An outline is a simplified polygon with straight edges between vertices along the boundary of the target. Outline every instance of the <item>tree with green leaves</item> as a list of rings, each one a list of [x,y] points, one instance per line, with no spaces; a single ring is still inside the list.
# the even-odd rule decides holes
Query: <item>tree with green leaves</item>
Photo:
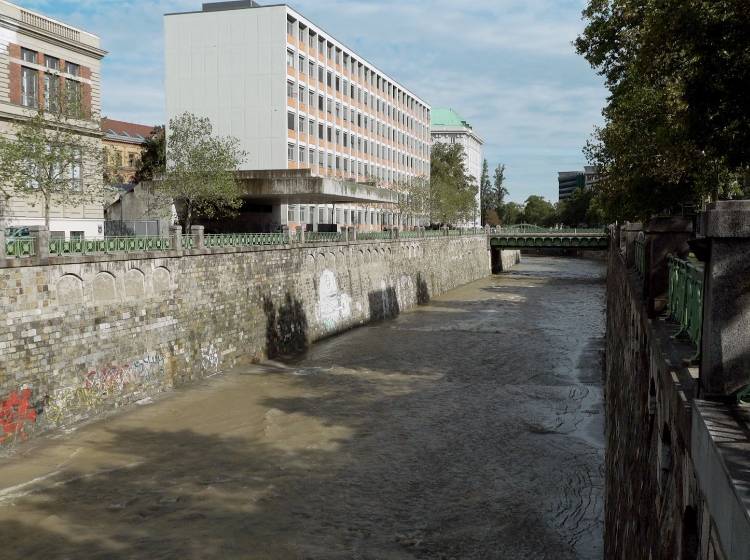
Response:
[[[435,224],[456,224],[472,220],[476,208],[476,196],[477,190],[476,179],[467,172],[465,164],[465,154],[463,146],[459,144],[450,144],[438,143],[432,146],[431,160],[430,197],[429,204],[431,222]]]
[[[701,204],[705,199],[741,195],[750,161],[750,97],[747,92],[750,76],[750,22],[746,0],[666,0],[662,2],[646,2],[635,0],[590,0],[583,14],[588,24],[576,43],[577,49],[605,79],[611,95],[604,110],[605,125],[596,131],[586,150],[589,160],[600,167],[602,180],[596,188],[602,192],[603,210],[613,219],[643,218],[662,210],[675,211],[685,204]]]
[[[524,210],[520,204],[513,202],[508,202],[503,204],[502,208],[498,215],[501,225],[512,225],[522,223],[524,216],[523,214]]]
[[[88,203],[103,204],[108,190],[103,181],[105,161],[100,138],[90,121],[83,121],[71,98],[63,109],[52,112],[40,110],[14,126],[9,135],[0,135],[0,180],[5,197],[22,196],[31,206],[42,205],[46,228],[50,226],[51,206],[64,204],[70,206]]]
[[[415,218],[417,223],[423,222],[429,214],[430,192],[430,183],[425,177],[417,177],[402,183],[398,183],[394,188],[399,194],[399,200],[398,205],[401,215],[405,217],[411,216]]]
[[[498,210],[493,203],[494,197],[494,192],[492,184],[490,180],[488,163],[485,158],[483,161],[480,183],[480,202],[481,224],[483,226],[487,223],[489,211]]]
[[[509,193],[505,185],[505,164],[498,164],[495,169],[493,178],[494,182],[492,192],[493,197],[492,202],[493,207],[497,210],[498,214],[502,214],[502,209],[505,203],[505,199]]]
[[[552,226],[555,222],[557,217],[554,206],[541,196],[536,195],[532,195],[527,198],[524,206],[523,215],[524,222],[531,224],[542,226]]]
[[[151,136],[146,139],[134,176],[134,182],[139,183],[146,181],[150,181],[164,172],[166,165],[166,140],[164,126],[156,126],[153,130]]]
[[[218,137],[213,135],[213,129],[209,119],[186,112],[169,121],[167,140],[167,162],[162,180],[157,183],[157,189],[164,195],[172,198],[181,210],[181,223],[188,232],[196,216],[212,218],[234,212],[242,203],[242,191],[236,177],[236,171],[247,155],[240,148],[238,139],[231,137]]]

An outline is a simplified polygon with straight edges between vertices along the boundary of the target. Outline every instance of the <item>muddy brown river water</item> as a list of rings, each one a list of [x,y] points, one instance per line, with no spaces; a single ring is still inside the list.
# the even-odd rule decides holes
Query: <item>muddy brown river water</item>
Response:
[[[292,362],[249,365],[76,430],[42,437],[22,446],[14,457],[0,461],[0,559],[379,559],[598,559],[602,557],[603,422],[601,376],[604,321],[604,265],[600,261],[525,256],[524,263],[509,273],[490,277],[451,292],[414,311],[316,344],[306,355]]]

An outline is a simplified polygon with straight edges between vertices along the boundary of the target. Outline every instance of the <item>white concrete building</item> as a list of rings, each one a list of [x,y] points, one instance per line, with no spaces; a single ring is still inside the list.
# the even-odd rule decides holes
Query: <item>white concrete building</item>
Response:
[[[453,110],[448,108],[435,108],[431,115],[431,135],[433,143],[453,144],[458,143],[463,146],[465,154],[465,163],[468,173],[474,177],[478,187],[481,176],[483,161],[483,150],[484,140],[474,131],[472,126]],[[481,227],[479,189],[477,189],[476,214],[472,221],[462,225],[470,227]]]
[[[287,5],[260,6],[249,0],[203,4],[201,11],[165,15],[166,99],[168,120],[186,111],[210,118],[216,134],[236,136],[249,156],[241,169],[249,172],[286,170],[284,177],[324,179],[323,183],[363,183],[388,188],[417,177],[428,177],[430,168],[430,107],[425,101]],[[265,225],[331,224],[368,226],[362,229],[376,229],[399,222],[397,208],[383,202],[388,196],[364,196],[359,204],[357,195],[347,199],[312,197],[312,209],[306,200],[295,200],[294,192],[285,191],[283,197],[256,197],[257,205],[271,209]]]

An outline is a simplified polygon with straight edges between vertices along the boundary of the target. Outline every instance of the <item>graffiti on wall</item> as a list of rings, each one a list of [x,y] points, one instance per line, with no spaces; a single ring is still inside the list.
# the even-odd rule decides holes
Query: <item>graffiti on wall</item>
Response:
[[[320,322],[326,330],[333,330],[351,316],[351,298],[348,294],[340,292],[334,271],[328,270],[324,270],[321,274],[319,284],[319,301],[318,310]]]
[[[57,425],[67,418],[78,417],[100,406],[108,400],[120,396],[139,395],[146,386],[155,384],[164,379],[164,357],[158,354],[150,354],[128,364],[101,367],[87,372],[72,386],[59,388],[46,398],[45,415],[50,423]]]
[[[0,404],[0,428],[2,431],[0,434],[0,444],[5,444],[18,439],[23,440],[28,437],[28,430],[36,421],[38,413],[37,408],[31,401],[32,392],[30,388],[25,388],[19,391],[12,391]]]
[[[202,366],[204,370],[211,371],[218,371],[219,365],[220,360],[218,351],[212,343],[207,346],[201,349]]]
[[[146,383],[163,372],[164,360],[162,356],[154,354],[122,366],[112,366],[90,371],[84,375],[84,387],[106,395],[122,391],[129,385]]]

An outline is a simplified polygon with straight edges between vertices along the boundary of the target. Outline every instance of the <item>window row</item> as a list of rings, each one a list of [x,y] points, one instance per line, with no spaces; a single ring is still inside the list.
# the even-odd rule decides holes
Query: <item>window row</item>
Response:
[[[326,98],[321,94],[317,94],[309,89],[306,96],[304,85],[295,86],[293,82],[287,81],[287,97],[302,100],[307,98],[308,102],[302,101],[301,104],[326,112],[337,119],[342,119],[361,129],[368,130],[379,137],[406,147],[411,150],[416,150],[422,155],[426,156],[428,149],[428,144],[364,113],[335,101],[331,98]],[[290,119],[290,129],[294,129]],[[303,128],[298,129],[304,133]]]
[[[303,205],[288,205],[287,210],[287,222],[306,223],[314,224],[314,219],[317,213],[317,220],[319,224],[331,223],[351,225],[355,224],[374,225],[394,225],[398,220],[398,215],[390,211],[367,209],[334,208]]]
[[[310,80],[316,80],[321,84],[333,89],[344,97],[363,104],[384,117],[391,118],[410,130],[423,132],[427,129],[425,124],[429,119],[429,113],[427,109],[421,120],[416,119],[408,114],[357,85],[321,66],[310,60],[306,67],[304,55],[297,55],[299,73],[303,75],[307,74]],[[295,70],[295,54],[293,50],[287,48],[287,66]]]
[[[297,116],[292,112],[288,112],[288,130],[311,135],[344,148],[348,148],[383,159],[399,163],[403,165],[405,161],[417,161],[419,160],[403,152],[382,144],[326,124],[316,122],[301,115]],[[429,156],[425,153],[424,159]]]
[[[392,169],[374,165],[367,162],[358,161],[352,158],[317,149],[313,147],[297,146],[293,143],[288,143],[288,150],[287,157],[289,162],[295,162],[337,170],[362,176],[376,176],[383,179],[391,180],[398,175],[408,176]],[[411,176],[418,174],[426,174],[429,167],[427,163],[401,154],[399,159],[402,165],[412,170]]]
[[[63,106],[70,112],[82,113],[82,83],[77,80],[64,77],[59,74],[60,68],[60,59],[46,55],[43,57],[45,70],[43,71],[25,65],[21,66],[21,106],[32,108],[40,108],[40,90],[41,92],[42,106],[44,110],[55,112],[60,111]],[[38,64],[39,60],[39,53],[25,48],[21,48],[21,57],[24,62]],[[80,76],[80,66],[70,62],[65,62],[64,68],[66,73],[73,76]]]
[[[317,51],[320,56],[341,66],[353,76],[366,83],[389,98],[413,111],[418,111],[424,116],[427,112],[427,108],[404,90],[358,59],[351,54],[336,46],[329,40],[293,17],[288,15],[287,24],[287,34],[292,37],[297,36],[300,43],[307,44],[310,51]]]

